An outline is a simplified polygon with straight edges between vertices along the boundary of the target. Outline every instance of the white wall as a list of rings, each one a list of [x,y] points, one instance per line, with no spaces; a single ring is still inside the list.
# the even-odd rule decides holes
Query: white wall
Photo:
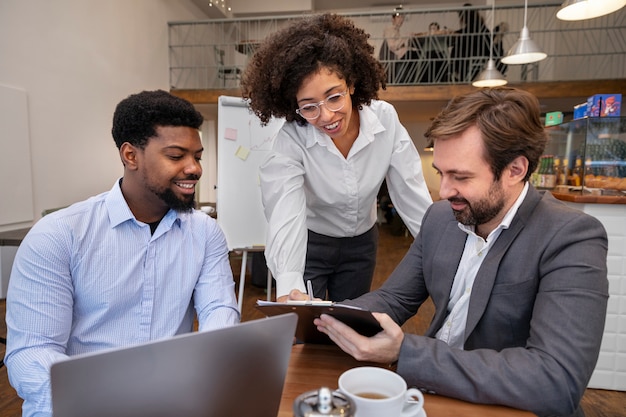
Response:
[[[0,154],[0,184],[0,188],[3,192],[4,199],[0,213],[0,224],[9,224],[33,221],[33,196],[32,189],[30,140],[28,124],[28,107],[26,91],[0,85],[0,149],[4,150]],[[10,189],[10,199],[7,193]]]
[[[201,19],[206,16],[189,0],[53,0],[1,0],[0,5],[0,84],[24,90],[27,95],[34,209],[33,218],[37,221],[42,210],[70,204],[109,189],[123,171],[110,131],[112,116],[116,104],[128,95],[144,90],[162,89],[169,90],[168,21]],[[0,183],[0,211],[11,204],[12,187],[10,178],[1,178]],[[30,226],[30,224],[0,224],[0,231]],[[12,149],[1,149],[4,154]]]

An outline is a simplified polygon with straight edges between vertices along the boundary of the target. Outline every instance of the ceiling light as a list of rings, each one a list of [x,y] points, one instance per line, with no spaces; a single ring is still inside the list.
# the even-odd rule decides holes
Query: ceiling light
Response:
[[[525,0],[524,17],[524,25],[520,34],[520,38],[518,40],[508,52],[506,56],[501,59],[502,63],[515,65],[516,64],[526,64],[536,62],[545,59],[547,56],[530,37],[527,25],[527,0]]]
[[[475,80],[471,83],[474,87],[494,87],[506,85],[508,81],[504,77],[502,73],[496,68],[493,58],[494,19],[495,13],[495,1],[492,1],[491,26],[490,52],[490,56],[485,69],[479,73]]]
[[[620,9],[626,5],[626,0],[565,0],[561,7],[556,13],[556,17],[561,20],[570,21],[589,19],[605,15],[611,13]]]
[[[478,75],[472,83],[473,86],[478,87],[494,87],[506,85],[508,82],[504,77],[501,72],[496,69],[494,61],[491,57],[487,63],[486,68],[482,71]]]

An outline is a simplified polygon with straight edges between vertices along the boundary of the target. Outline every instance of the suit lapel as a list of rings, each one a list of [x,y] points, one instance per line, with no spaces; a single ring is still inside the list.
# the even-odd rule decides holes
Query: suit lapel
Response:
[[[474,330],[484,312],[493,289],[501,261],[511,245],[519,234],[523,229],[527,219],[534,209],[541,197],[539,193],[532,187],[529,187],[528,193],[519,208],[509,228],[502,231],[493,246],[489,251],[478,272],[472,288],[465,331],[465,342]]]
[[[465,341],[473,331],[483,314],[489,300],[494,285],[501,260],[506,253],[511,244],[522,229],[522,222],[515,220],[509,229],[503,230],[493,246],[489,251],[478,272],[472,288],[465,331]]]
[[[450,295],[454,279],[464,248],[467,235],[458,226],[458,222],[453,218],[441,232],[444,237],[440,241],[439,245],[434,251],[434,260],[433,265],[436,265],[435,276],[432,277],[432,286],[431,295],[439,294],[441,295],[432,297],[435,304],[435,314],[426,335],[434,335],[442,325],[446,317]],[[450,262],[455,259],[457,262]]]

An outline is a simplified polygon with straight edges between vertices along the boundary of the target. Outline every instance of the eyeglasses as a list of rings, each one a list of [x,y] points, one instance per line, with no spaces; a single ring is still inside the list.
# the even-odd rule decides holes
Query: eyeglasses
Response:
[[[317,103],[306,104],[297,109],[296,108],[296,113],[308,120],[312,120],[318,118],[321,112],[320,107],[322,104],[326,106],[327,109],[333,112],[337,112],[343,108],[345,104],[345,97],[348,93],[348,90],[341,93],[332,94],[325,99]]]

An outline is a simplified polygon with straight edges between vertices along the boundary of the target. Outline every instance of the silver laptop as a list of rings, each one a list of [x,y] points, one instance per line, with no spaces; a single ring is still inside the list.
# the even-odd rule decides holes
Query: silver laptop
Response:
[[[130,347],[77,356],[54,364],[51,369],[51,381],[53,413],[55,417],[240,417],[272,417],[277,415],[295,332],[297,316],[292,313],[240,323],[235,326],[213,331],[192,333]]]

